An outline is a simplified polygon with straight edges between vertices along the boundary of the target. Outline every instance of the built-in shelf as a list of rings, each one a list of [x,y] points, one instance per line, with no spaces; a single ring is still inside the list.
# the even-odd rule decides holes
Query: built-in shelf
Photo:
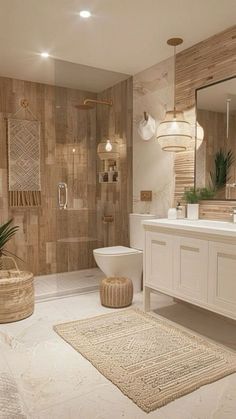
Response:
[[[99,172],[99,183],[108,183],[110,184],[114,183],[118,183],[119,181],[120,176],[120,172],[118,171],[102,171],[104,172]]]

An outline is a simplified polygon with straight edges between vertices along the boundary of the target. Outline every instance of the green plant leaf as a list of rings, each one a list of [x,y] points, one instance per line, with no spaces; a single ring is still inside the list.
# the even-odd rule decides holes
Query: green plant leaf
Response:
[[[11,226],[13,219],[10,219],[10,220],[0,226],[0,254],[3,254],[5,250],[4,247],[13,236],[15,235],[19,228],[19,226]]]

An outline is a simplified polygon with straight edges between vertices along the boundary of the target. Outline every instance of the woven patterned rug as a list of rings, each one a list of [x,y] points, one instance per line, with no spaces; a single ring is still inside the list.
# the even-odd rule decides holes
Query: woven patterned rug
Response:
[[[217,380],[236,371],[236,353],[226,349],[209,341],[202,337],[196,336],[182,328],[177,326],[161,317],[132,309],[112,313],[84,320],[75,321],[55,326],[54,330],[67,342],[71,345],[86,358],[108,379],[113,383],[127,396],[147,413],[195,390],[204,385]]]

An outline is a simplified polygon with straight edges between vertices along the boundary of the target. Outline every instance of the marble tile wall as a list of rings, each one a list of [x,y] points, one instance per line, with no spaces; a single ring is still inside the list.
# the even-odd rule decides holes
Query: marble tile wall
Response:
[[[133,205],[134,211],[143,212],[150,211],[161,217],[166,216],[168,208],[176,203],[176,198],[180,199],[181,193],[179,191],[184,189],[183,178],[179,180],[174,168],[180,165],[174,165],[175,156],[170,153],[162,152],[155,138],[147,142],[140,139],[137,129],[138,122],[142,119],[144,111],[148,112],[156,119],[157,123],[164,117],[165,110],[173,108],[173,73],[174,65],[171,58],[149,68],[134,76],[134,92],[133,155],[134,160],[133,169]],[[236,33],[236,25],[221,32],[177,54],[176,65],[176,92],[177,108],[184,110],[186,119],[192,123],[195,119],[195,89],[213,82],[235,75]],[[153,201],[149,204],[140,201],[140,191],[142,190],[153,190]],[[194,163],[191,169],[189,165],[186,186],[190,185],[194,178]],[[186,155],[186,165],[190,160],[194,162],[193,153],[189,151]],[[204,150],[204,145],[200,148]]]
[[[172,205],[172,201],[174,184],[174,157],[172,153],[167,153],[162,151],[155,137],[148,141],[142,140],[137,131],[139,121],[142,120],[144,111],[151,115],[157,122],[164,118],[165,111],[173,107],[173,85],[174,81],[173,64],[173,58],[167,60],[157,64],[150,68],[141,72],[134,76],[133,119],[133,208],[134,212],[150,212],[162,217],[166,216],[168,208]],[[140,201],[140,190],[152,190],[152,202],[146,203]]]

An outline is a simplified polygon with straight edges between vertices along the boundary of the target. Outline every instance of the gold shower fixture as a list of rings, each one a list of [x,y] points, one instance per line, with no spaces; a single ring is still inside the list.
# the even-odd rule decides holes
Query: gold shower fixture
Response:
[[[98,104],[101,105],[113,106],[113,101],[111,100],[102,100],[90,99],[88,98],[84,100],[83,103],[75,106],[78,109],[85,110],[89,110],[94,108],[94,106]]]

